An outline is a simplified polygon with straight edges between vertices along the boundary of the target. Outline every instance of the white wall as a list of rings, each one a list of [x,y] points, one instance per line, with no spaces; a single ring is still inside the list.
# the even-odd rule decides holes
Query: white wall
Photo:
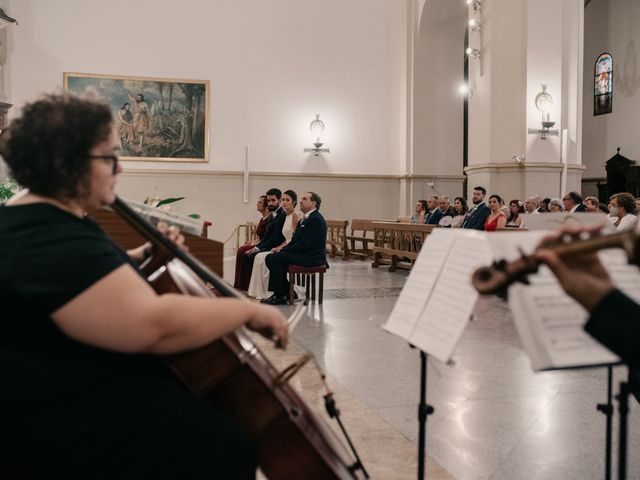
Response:
[[[604,163],[616,153],[616,148],[621,147],[621,154],[633,160],[640,161],[640,73],[640,28],[640,0],[592,0],[585,10],[585,35],[583,125],[583,162],[587,167],[584,176],[589,178],[606,176]],[[613,112],[608,114],[593,117],[594,64],[598,56],[606,51],[613,56],[614,81]]]
[[[7,101],[18,105],[40,94],[62,88],[63,72],[75,72],[211,80],[209,163],[123,162],[125,171],[119,181],[118,194],[140,200],[151,194],[188,197],[173,208],[180,213],[198,213],[215,223],[211,236],[223,241],[237,225],[255,218],[254,199],[271,186],[302,192],[315,189],[325,201],[322,209],[329,218],[393,218],[398,215],[399,175],[404,173],[406,130],[406,0],[246,0],[183,0],[177,3],[166,0],[2,0],[10,14],[19,19],[19,26],[9,26],[9,57],[0,88]],[[301,151],[313,141],[308,127],[316,112],[326,124],[324,141],[331,153],[317,157]],[[246,145],[250,145],[249,203],[244,204],[240,172],[244,167]],[[340,174],[318,177],[312,174]]]
[[[401,101],[404,29],[402,21],[403,0],[266,0],[183,0],[178,3],[165,0],[56,0],[11,0],[7,10],[20,21],[10,35],[10,71],[5,88],[10,102],[19,103],[62,86],[63,71],[175,78],[206,79],[211,81],[210,161],[207,165],[179,164],[182,169],[240,170],[243,164],[245,144],[253,148],[252,170],[278,172],[328,172],[385,174],[399,174],[403,106]],[[332,153],[320,158],[301,153],[312,142],[307,126],[318,112],[326,125],[325,140]],[[124,166],[150,170],[175,169],[177,164],[132,162]]]

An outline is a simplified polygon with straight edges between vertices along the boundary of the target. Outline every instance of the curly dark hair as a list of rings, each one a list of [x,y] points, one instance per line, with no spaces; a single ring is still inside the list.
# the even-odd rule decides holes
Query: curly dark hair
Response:
[[[40,99],[26,105],[23,109],[20,117],[13,120],[10,125],[0,136],[0,153],[11,170],[11,174],[18,183],[33,193],[54,198],[71,199],[79,195],[81,185],[88,175],[90,165],[89,152],[94,146],[108,138],[112,129],[113,119],[109,107],[104,104],[68,95],[46,95]]]

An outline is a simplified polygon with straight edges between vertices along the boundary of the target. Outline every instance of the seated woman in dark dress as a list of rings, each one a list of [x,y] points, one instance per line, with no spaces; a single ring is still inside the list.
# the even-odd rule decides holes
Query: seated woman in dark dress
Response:
[[[0,151],[16,180],[27,189],[0,207],[0,304],[2,308],[0,347],[0,375],[3,385],[0,397],[0,421],[3,441],[0,450],[0,471],[3,478],[255,478],[256,450],[240,427],[204,400],[194,397],[168,370],[158,355],[199,348],[243,325],[256,330],[273,332],[287,345],[286,319],[272,307],[231,299],[208,299],[169,294],[157,295],[135,269],[143,254],[141,247],[127,254],[114,244],[85,214],[112,203],[117,174],[121,171],[118,160],[119,141],[108,106],[67,96],[49,96],[28,105],[0,137]],[[170,234],[178,244],[183,240],[175,230]]]

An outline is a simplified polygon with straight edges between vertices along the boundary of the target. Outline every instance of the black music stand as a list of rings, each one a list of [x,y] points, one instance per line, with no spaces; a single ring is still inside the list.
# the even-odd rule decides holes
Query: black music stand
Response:
[[[612,383],[613,369],[612,365],[607,365],[607,403],[601,403],[596,406],[597,410],[604,414],[606,418],[606,436],[605,459],[605,480],[611,480],[612,448],[612,419],[614,411],[612,400]]]

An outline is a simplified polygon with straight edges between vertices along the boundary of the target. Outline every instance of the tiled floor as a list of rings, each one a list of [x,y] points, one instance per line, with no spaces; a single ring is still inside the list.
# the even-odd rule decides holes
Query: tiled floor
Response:
[[[436,408],[428,423],[427,453],[456,479],[564,479],[604,479],[604,450],[605,428],[604,416],[596,410],[596,404],[606,400],[606,370],[598,369],[532,373],[528,359],[522,350],[509,311],[499,299],[487,298],[480,300],[454,355],[455,363],[452,367],[430,359],[428,370],[428,401]],[[369,262],[333,262],[325,280],[325,299],[322,307],[312,303],[308,308],[308,314],[298,325],[292,336],[298,345],[311,351],[325,370],[349,394],[391,425],[417,447],[417,409],[420,367],[419,354],[403,341],[381,330],[380,325],[385,322],[407,277],[407,272],[388,272],[385,268],[371,269]],[[640,479],[640,426],[637,403],[633,400],[631,407],[629,478]],[[388,455],[388,462],[397,461],[397,453],[386,451],[384,444],[378,443],[380,450],[375,456]],[[616,386],[626,373],[624,367],[615,368]],[[398,478],[416,478],[405,471]],[[226,263],[225,271],[232,272],[232,263]],[[612,478],[616,478],[616,457]],[[617,420],[614,424],[614,436],[617,432]],[[293,307],[282,307],[286,313]],[[614,458],[617,443],[614,438]]]

